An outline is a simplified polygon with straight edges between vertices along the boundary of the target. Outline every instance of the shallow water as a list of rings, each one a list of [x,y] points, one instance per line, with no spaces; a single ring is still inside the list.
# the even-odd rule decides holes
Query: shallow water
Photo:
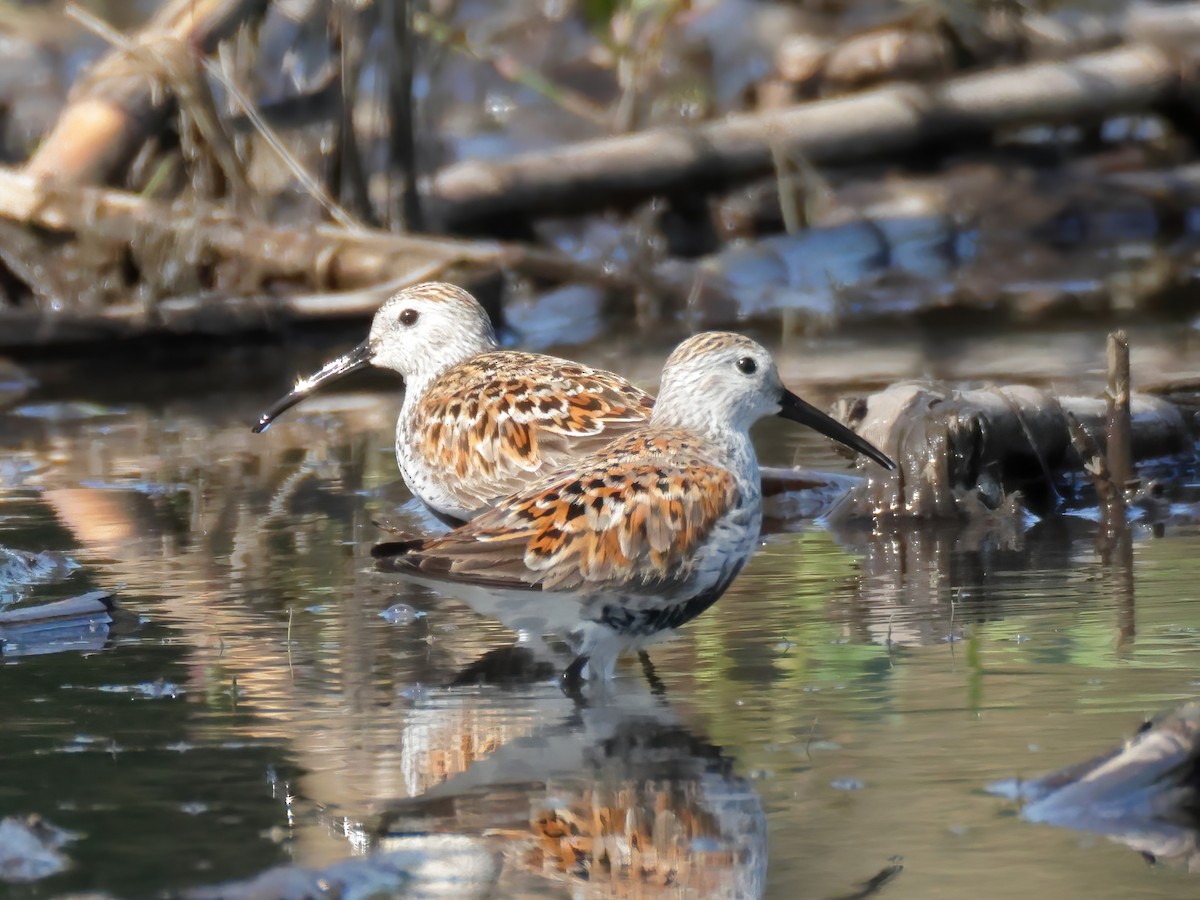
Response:
[[[183,368],[146,387],[136,373],[42,367],[46,387],[0,418],[0,547],[66,551],[82,568],[28,590],[35,601],[72,596],[96,587],[113,591],[131,616],[59,653],[0,657],[0,815],[33,812],[82,836],[65,849],[73,868],[17,895],[41,897],[84,888],[130,897],[250,875],[276,864],[326,865],[379,843],[379,835],[434,831],[473,834],[501,857],[504,895],[754,896],[852,897],[872,875],[897,862],[904,870],[884,888],[888,897],[1194,897],[1200,884],[1177,865],[1149,865],[1138,853],[1100,838],[1023,822],[1012,804],[982,791],[997,779],[1035,775],[1095,754],[1133,732],[1144,716],[1200,693],[1200,536],[1194,526],[1169,526],[1160,538],[1138,531],[1128,558],[1102,558],[1086,518],[1038,523],[1022,534],[956,528],[880,534],[835,534],[815,525],[768,537],[761,553],[715,608],[651,651],[655,681],[628,660],[614,686],[578,708],[541,669],[520,685],[473,684],[483,658],[497,666],[513,635],[454,598],[374,573],[367,554],[380,515],[418,523],[396,474],[389,437],[399,395],[385,389],[314,397],[259,437],[248,432],[259,411],[331,348],[268,360],[278,371],[235,391],[213,390],[211,371]],[[791,346],[782,353],[784,377],[818,401],[850,383],[926,374],[989,378],[1002,370],[1067,389],[1094,390],[1103,335],[1065,334],[1053,344],[1013,335],[949,356],[939,340]],[[1134,373],[1144,381],[1196,367],[1191,338],[1179,330],[1135,335]],[[763,460],[845,467],[817,441],[774,423],[760,432]],[[585,878],[580,853],[629,861],[644,874],[631,884],[597,861]],[[620,366],[650,383],[659,355],[616,360],[583,351],[581,357]],[[390,622],[379,613],[405,603]]]

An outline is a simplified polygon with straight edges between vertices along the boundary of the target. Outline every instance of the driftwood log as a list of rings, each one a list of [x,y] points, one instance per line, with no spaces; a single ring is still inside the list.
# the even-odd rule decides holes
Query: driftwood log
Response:
[[[117,607],[112,595],[104,591],[93,591],[76,597],[48,603],[25,606],[0,612],[0,657],[38,655],[68,650],[81,651],[98,651],[106,644]]]
[[[814,165],[841,164],[904,153],[936,141],[1030,124],[1096,120],[1124,112],[1145,110],[1177,98],[1182,90],[1179,64],[1172,53],[1150,44],[1138,44],[1080,56],[1061,62],[1033,64],[955,78],[935,86],[893,85],[838,99],[812,102],[765,113],[733,115],[689,128],[661,129],[593,141],[491,163],[464,161],[440,171],[433,180],[430,214],[448,225],[505,215],[603,206],[645,195],[696,190],[696,186],[766,174],[773,168],[773,151],[799,155]]]
[[[36,178],[51,178],[60,183],[103,183],[123,172],[142,143],[160,129],[174,107],[175,95],[163,86],[150,66],[123,48],[115,48],[94,64],[76,85],[53,130],[45,137],[25,167],[26,173]],[[210,54],[240,27],[261,17],[270,5],[268,0],[172,0],[142,29],[139,39],[145,44],[168,41],[197,54]]]
[[[48,183],[16,170],[0,168],[0,233],[22,250],[12,254],[0,245],[0,257],[16,271],[29,268],[27,281],[43,302],[28,308],[0,310],[0,348],[138,336],[163,332],[219,333],[258,328],[289,319],[369,317],[388,294],[410,283],[435,278],[467,279],[503,268],[536,277],[583,280],[611,287],[631,284],[623,273],[575,261],[552,251],[506,243],[398,235],[386,231],[328,225],[276,226],[221,206],[195,201],[156,201],[123,191]],[[133,267],[147,286],[168,299],[158,302],[131,299],[129,289],[114,290],[124,302],[83,301],[50,263],[36,266],[30,261],[64,240],[86,247],[114,270]],[[95,272],[87,288],[100,289],[104,272]]]
[[[1200,3],[1135,2],[1117,10],[1065,8],[1042,14],[1024,10],[1017,16],[998,10],[982,14],[969,25],[942,10],[924,9],[912,10],[834,41],[800,33],[783,43],[776,55],[776,74],[786,83],[793,83],[805,95],[830,96],[880,83],[903,81],[924,81],[951,74],[956,69],[1062,59],[1132,43],[1147,43],[1179,49],[1200,37]]]
[[[1096,446],[1104,446],[1108,422],[1107,404],[1103,398],[1061,397],[1036,387],[1017,385],[962,391],[920,383],[901,383],[864,398],[852,398],[839,402],[834,414],[899,462],[895,473],[868,471],[869,479],[853,493],[853,503],[842,511],[858,515],[887,515],[929,518],[955,517],[998,507],[1011,492],[1021,490],[1032,508],[1043,513],[1055,510],[1060,502],[1056,478],[1066,471],[1081,471],[1086,461],[1076,452],[1071,433],[1071,419],[1078,421]],[[1134,392],[1130,398],[1131,461],[1192,452],[1193,441],[1181,411],[1166,400]]]
[[[1195,777],[1200,759],[1200,702],[1193,700],[1146,723],[1134,738],[1098,756],[1033,780],[1000,782],[989,787],[992,792],[1024,801],[1023,815],[1027,820],[1106,835],[1158,860],[1194,867],[1200,859],[1200,785]]]

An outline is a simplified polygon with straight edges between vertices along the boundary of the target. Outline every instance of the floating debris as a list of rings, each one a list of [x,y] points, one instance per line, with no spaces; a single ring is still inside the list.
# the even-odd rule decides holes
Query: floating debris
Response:
[[[73,840],[77,839],[79,835],[54,826],[35,814],[26,817],[10,816],[0,820],[0,881],[11,884],[36,881],[62,872],[70,866],[70,860],[59,850]]]
[[[987,786],[990,793],[1027,803],[1021,815],[1030,822],[1049,824],[1107,836],[1155,859],[1183,864],[1193,869],[1200,860],[1200,818],[1197,814],[1200,785],[1196,781],[1197,764],[1200,759],[1200,701],[1193,700],[1144,724],[1134,738],[1103,754],[1032,780],[1007,779]]]
[[[103,648],[109,638],[109,626],[113,623],[116,604],[111,594],[103,591],[94,591],[73,598],[46,604],[27,606],[0,612],[0,657],[39,655],[70,650],[98,650]]]
[[[408,625],[420,618],[425,617],[426,613],[404,603],[396,603],[379,613],[379,616],[389,623],[397,625]]]
[[[46,463],[31,454],[10,452],[5,454],[5,458],[0,459],[0,489],[8,489],[21,487],[25,485],[30,477],[45,471],[48,467]]]
[[[863,479],[854,475],[821,472],[797,468],[763,467],[760,474],[763,493],[763,516],[765,521],[775,525],[764,525],[764,531],[772,531],[777,524],[799,522],[818,518],[827,514],[854,488],[861,484]]]
[[[81,567],[74,559],[61,552],[48,550],[33,552],[0,547],[0,608],[23,598],[32,586],[61,583]]]
[[[127,685],[102,685],[97,689],[101,692],[123,694],[127,694],[148,699],[174,699],[180,696],[185,692],[176,684],[164,679],[160,679],[152,682],[144,682]]]
[[[353,858],[319,869],[286,866],[271,869],[251,879],[188,890],[181,895],[188,899],[257,900],[268,897],[283,900],[317,897],[364,898],[382,896],[459,897],[485,897],[493,895],[501,864],[500,857],[483,840],[463,835],[413,835],[387,841],[390,849],[364,858]]]
[[[122,408],[104,406],[99,404],[76,401],[74,402],[56,402],[22,405],[12,410],[10,415],[52,422],[75,422],[99,418],[120,416],[125,414],[126,410]]]
[[[0,358],[0,409],[6,408],[19,400],[37,385],[37,380],[15,364],[6,359]]]

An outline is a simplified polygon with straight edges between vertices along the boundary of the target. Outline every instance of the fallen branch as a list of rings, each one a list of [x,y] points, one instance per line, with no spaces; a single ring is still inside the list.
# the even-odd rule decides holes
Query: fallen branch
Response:
[[[1183,47],[1200,37],[1200,3],[1135,2],[1126,7],[1112,10],[1064,9],[1058,14],[1033,14],[1022,17],[1022,27],[1031,52],[1038,58],[1056,58],[1110,47],[1125,42],[1148,42],[1163,46]]]
[[[473,270],[497,268],[514,261],[515,250],[496,243],[430,239],[322,225],[299,229],[278,227],[209,204],[153,201],[125,192],[86,187],[49,186],[26,174],[0,168],[0,219],[70,238],[76,244],[101,249],[115,267],[128,254],[146,284],[158,294],[177,298],[159,303],[110,301],[108,297],[64,298],[63,310],[20,309],[3,313],[6,326],[0,330],[0,345],[40,344],[198,327],[202,332],[266,325],[270,312],[286,318],[316,307],[314,314],[369,314],[384,296],[358,294],[339,308],[338,298],[322,300],[319,305],[298,296],[294,302],[283,297],[329,291],[359,291],[381,285],[392,288],[439,275],[458,265]],[[104,282],[100,272],[87,273],[95,286]]]
[[[1062,397],[1034,387],[1017,385],[962,391],[911,383],[894,385],[869,397],[842,401],[836,414],[898,462],[898,472],[885,474],[869,470],[869,479],[857,493],[848,514],[874,513],[921,518],[955,517],[997,508],[1014,491],[1022,491],[1029,505],[1042,513],[1056,509],[1059,501],[1053,475],[1082,468],[1090,458],[1078,452],[1071,433],[1072,418],[1087,432],[1088,446],[1100,446],[1106,434],[1108,415],[1104,398]],[[1160,457],[1187,451],[1192,444],[1183,415],[1172,403],[1142,394],[1130,396],[1130,460]]]
[[[599,207],[634,198],[764,174],[772,168],[772,145],[815,164],[838,164],[892,155],[961,134],[986,133],[1027,124],[1095,120],[1126,111],[1143,110],[1171,99],[1180,91],[1179,69],[1167,53],[1151,45],[1137,45],[1081,56],[1059,63],[1039,63],[957,78],[935,86],[895,85],[844,98],[814,102],[767,113],[735,115],[691,128],[659,129],[524,155],[499,163],[462,162],[442,170],[433,181],[430,211],[441,223],[456,224],[501,215]]]
[[[70,599],[0,611],[0,657],[39,655],[67,650],[94,651],[101,649],[108,640],[109,627],[113,622],[117,605],[111,594],[105,591],[93,591]]]
[[[144,140],[158,132],[174,105],[174,93],[162,89],[155,72],[136,54],[115,48],[95,63],[74,88],[70,100],[51,131],[25,166],[25,173],[38,178],[53,178],[57,183],[102,183],[123,172]],[[240,26],[261,16],[270,4],[265,0],[172,0],[143,28],[138,40],[147,46],[154,42],[174,42],[208,55]]]
[[[0,168],[0,217],[55,232],[68,232],[79,238],[114,244],[135,244],[151,235],[190,249],[193,256],[214,252],[219,257],[255,265],[263,278],[310,279],[319,272],[318,283],[336,290],[365,286],[406,271],[436,263],[496,264],[511,258],[516,251],[498,243],[394,235],[388,232],[341,228],[325,224],[301,228],[280,227],[248,218],[221,207],[190,201],[176,203],[148,200],[129,192],[41,183],[26,173]]]
[[[988,786],[990,792],[1026,802],[1022,815],[1027,820],[1104,835],[1155,859],[1194,868],[1200,855],[1197,845],[1197,795],[1196,768],[1200,755],[1200,703],[1192,700],[1144,725],[1135,737],[1098,756],[1030,781],[1009,780]]]
[[[805,96],[830,96],[870,86],[899,81],[930,81],[966,67],[976,71],[997,65],[1059,60],[1137,42],[1182,49],[1200,36],[1200,3],[1136,2],[1116,10],[1094,10],[1071,7],[1037,15],[1025,9],[1018,15],[988,15],[969,27],[942,8],[914,8],[831,42],[803,32],[784,42],[776,53],[776,72],[785,84],[790,83]]]
[[[261,328],[281,319],[369,316],[386,295],[408,284],[437,277],[466,279],[503,268],[536,277],[585,279],[597,284],[629,287],[628,275],[577,262],[553,252],[493,242],[407,236],[380,231],[324,225],[301,228],[278,227],[214,205],[149,200],[123,191],[45,184],[24,173],[0,167],[0,222],[71,238],[73,243],[105,251],[116,267],[132,260],[144,282],[166,299],[155,302],[111,302],[105,295],[82,303],[77,297],[63,298],[64,309],[51,312],[35,308],[0,311],[0,346],[58,343],[168,331],[225,332]],[[89,271],[81,275],[93,290],[104,291],[102,272]],[[39,296],[45,285],[30,285]]]

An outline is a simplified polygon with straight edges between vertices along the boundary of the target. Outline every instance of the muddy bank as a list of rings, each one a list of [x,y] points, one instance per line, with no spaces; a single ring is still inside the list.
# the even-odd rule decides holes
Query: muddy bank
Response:
[[[120,31],[76,11],[66,20],[29,12],[4,35],[20,64],[0,71],[8,168],[0,171],[0,339],[11,347],[97,343],[143,335],[278,332],[296,320],[365,317],[396,286],[435,276],[474,283],[502,274],[503,307],[569,312],[542,342],[573,342],[573,320],[603,316],[609,333],[629,324],[674,334],[759,320],[787,330],[830,330],[877,319],[987,314],[1000,321],[1194,314],[1195,192],[1168,187],[1196,183],[1187,109],[1194,90],[1188,40],[1198,20],[1194,5],[1127,4],[1102,14],[1067,9],[1044,15],[992,14],[970,25],[945,14],[898,16],[881,4],[805,13],[790,6],[725,0],[701,11],[619,12],[595,19],[574,8],[555,19],[534,4],[501,11],[475,7],[391,17],[386,4],[333,13],[320,4],[176,1]]]

